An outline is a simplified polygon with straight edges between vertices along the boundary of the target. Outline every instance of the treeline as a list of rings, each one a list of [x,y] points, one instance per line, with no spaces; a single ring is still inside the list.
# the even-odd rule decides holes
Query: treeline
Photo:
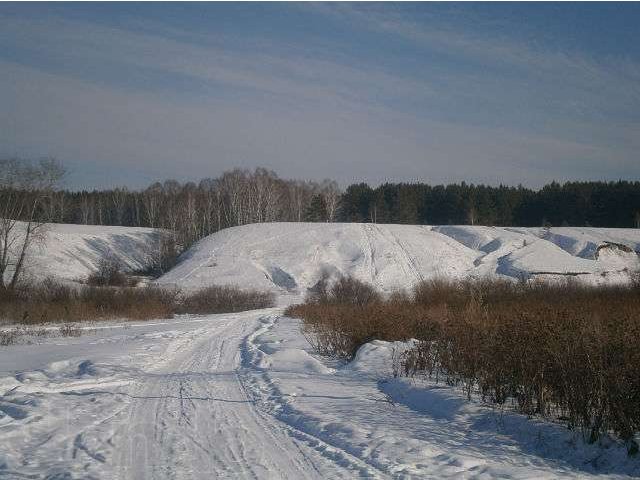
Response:
[[[555,226],[640,227],[640,182],[619,181],[615,182],[569,182],[562,185],[554,181],[537,191],[522,187],[473,185],[465,183],[433,186],[420,183],[383,184],[375,189],[364,183],[348,186],[341,199],[340,220],[350,222],[398,223],[413,224],[458,224],[508,226]]]
[[[521,187],[473,185],[465,183],[433,186],[422,183],[386,183],[375,188],[363,183],[350,185],[342,192],[335,181],[327,180],[320,182],[281,179],[274,171],[258,168],[252,171],[237,168],[218,177],[183,183],[172,180],[153,184],[141,191],[124,188],[88,191],[51,190],[40,196],[38,219],[49,222],[96,225],[115,225],[160,228],[176,232],[180,243],[185,247],[203,237],[224,228],[251,223],[280,221],[405,223],[410,224],[456,224],[514,226],[551,226],[640,227],[640,182],[573,182],[561,184],[554,182],[538,190]],[[0,181],[0,200],[15,193]]]
[[[317,182],[280,179],[273,171],[260,168],[253,171],[237,169],[225,173],[217,178],[206,178],[197,183],[191,182],[182,183],[172,180],[155,183],[143,190],[131,190],[124,188],[88,191],[72,191],[60,190],[48,193],[46,202],[42,202],[42,214],[46,222],[94,225],[117,225],[166,229],[177,233],[179,243],[186,246],[203,237],[224,228],[252,223],[283,221],[291,222],[310,221],[336,221],[341,192],[336,182],[329,180]]]

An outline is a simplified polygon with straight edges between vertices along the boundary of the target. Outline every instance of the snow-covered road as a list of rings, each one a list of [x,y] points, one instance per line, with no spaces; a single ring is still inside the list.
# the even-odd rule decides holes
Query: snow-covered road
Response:
[[[248,314],[214,322],[200,330],[200,338],[175,351],[175,356],[162,367],[137,384],[121,438],[126,441],[118,450],[116,464],[120,478],[203,478],[320,478],[349,476],[349,471],[330,461],[304,442],[296,439],[286,427],[272,417],[260,412],[246,393],[239,379],[241,364],[240,348],[245,337],[255,329],[259,315]]]
[[[75,339],[57,339],[38,345],[8,347],[0,352],[0,454],[0,478],[116,478],[120,479],[245,478],[348,478],[358,474],[368,474],[370,469],[362,462],[282,423],[256,406],[257,400],[247,393],[240,379],[251,365],[242,354],[252,347],[248,343],[251,335],[261,328],[271,311],[259,311],[139,325],[100,330]],[[17,350],[30,352],[31,370],[25,371],[16,355]]]

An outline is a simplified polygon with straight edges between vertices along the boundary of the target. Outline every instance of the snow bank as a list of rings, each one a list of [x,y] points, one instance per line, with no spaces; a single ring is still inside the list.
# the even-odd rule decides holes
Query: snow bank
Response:
[[[640,250],[640,230],[623,229],[567,228],[548,229],[469,226],[434,226],[359,224],[286,223],[266,223],[241,226],[224,230],[203,239],[184,254],[179,265],[160,279],[160,283],[173,284],[188,288],[196,288],[216,283],[271,290],[282,295],[302,295],[317,282],[323,273],[352,275],[386,292],[401,288],[409,288],[418,281],[439,276],[453,278],[495,276],[514,278],[559,278],[569,275],[594,283],[624,282],[628,279],[630,271],[640,269],[640,262],[635,251]],[[612,242],[627,246],[631,253],[609,252],[597,256],[598,247],[606,242]]]

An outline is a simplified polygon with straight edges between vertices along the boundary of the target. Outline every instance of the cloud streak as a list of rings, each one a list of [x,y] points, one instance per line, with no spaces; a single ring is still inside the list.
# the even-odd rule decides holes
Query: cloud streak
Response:
[[[314,39],[300,46],[280,39],[241,38],[217,33],[192,32],[172,26],[138,20],[135,28],[56,16],[0,15],[0,69],[0,99],[6,113],[0,119],[0,154],[40,155],[54,154],[79,169],[75,182],[97,185],[127,182],[140,184],[173,175],[183,179],[217,174],[230,167],[264,165],[292,177],[336,177],[343,182],[399,180],[502,182],[539,185],[552,179],[640,177],[635,154],[639,129],[638,65],[632,60],[601,61],[582,54],[537,49],[511,40],[411,22],[402,12],[380,12],[351,7],[315,5],[302,10],[312,10],[315,22],[325,17],[350,26],[354,33],[372,31],[383,43],[390,36],[410,44],[403,58],[378,57],[368,44],[359,55],[335,53],[336,41]],[[420,56],[435,53],[447,56],[448,62],[420,61]],[[411,59],[411,68],[401,64],[404,57]]]

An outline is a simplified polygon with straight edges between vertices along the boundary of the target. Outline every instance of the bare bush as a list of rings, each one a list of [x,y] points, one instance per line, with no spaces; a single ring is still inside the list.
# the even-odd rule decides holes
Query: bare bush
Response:
[[[313,288],[309,292],[307,298],[308,303],[331,304],[350,304],[363,306],[372,303],[380,302],[382,298],[380,294],[376,291],[374,287],[351,276],[340,276],[332,282],[330,274],[324,271],[321,277]]]
[[[125,272],[121,263],[115,258],[112,257],[106,258],[100,260],[95,271],[88,276],[86,283],[91,286],[116,286],[120,287],[125,286],[135,286],[135,281],[129,274]]]
[[[413,333],[421,329],[422,317],[422,307],[412,306],[405,308],[398,308],[397,304],[376,303],[363,306],[348,304],[344,305],[336,304],[310,304],[296,305],[288,308],[286,314],[293,317],[304,319],[303,332],[317,350],[324,354],[336,355],[342,358],[348,359],[353,357],[360,346],[376,339],[382,339],[390,341],[407,340],[413,337]]]
[[[342,304],[351,304],[361,306],[381,302],[381,295],[376,291],[374,287],[353,277],[343,276],[336,280],[330,290],[330,301]]]
[[[115,319],[127,319],[142,320],[160,318],[171,318],[176,313],[193,313],[198,314],[235,312],[270,307],[275,305],[274,293],[251,290],[242,290],[233,286],[212,286],[184,296],[178,289],[154,287],[111,287],[78,285],[74,286],[62,284],[53,280],[46,280],[38,284],[24,285],[20,288],[10,290],[0,289],[0,324],[35,325],[45,323],[56,323],[82,321],[95,321]],[[6,333],[1,341],[11,341],[10,334]],[[68,329],[64,331],[71,334],[72,330]]]
[[[302,318],[305,333],[318,351],[350,358],[363,343],[375,339],[391,341],[417,339],[418,343],[402,357],[402,370],[407,375],[423,373],[462,387],[468,395],[478,394],[486,401],[501,405],[508,404],[528,415],[540,415],[563,420],[570,428],[581,430],[588,441],[594,442],[605,433],[612,432],[629,443],[631,452],[636,448],[633,438],[640,430],[640,377],[637,367],[640,363],[640,291],[636,286],[590,287],[569,281],[555,284],[532,283],[524,284],[490,280],[456,282],[439,280],[420,284],[414,289],[412,298],[395,296],[383,302],[355,305],[351,302],[327,304],[307,303],[289,308],[286,314]]]
[[[134,319],[141,320],[155,318],[172,318],[175,308],[177,291],[150,287],[145,288],[119,287],[113,288],[85,286],[74,287],[61,284],[51,280],[36,285],[24,286],[10,291],[0,292],[0,322],[30,325],[53,322],[90,321],[116,319]]]
[[[157,243],[155,247],[149,256],[147,266],[144,268],[135,272],[137,274],[150,276],[154,278],[158,278],[167,272],[177,264],[181,249],[174,233],[162,230],[158,230]]]
[[[269,292],[254,290],[243,290],[234,286],[217,286],[213,285],[185,295],[177,308],[179,313],[205,314],[234,312],[273,307],[275,304],[275,295]]]

